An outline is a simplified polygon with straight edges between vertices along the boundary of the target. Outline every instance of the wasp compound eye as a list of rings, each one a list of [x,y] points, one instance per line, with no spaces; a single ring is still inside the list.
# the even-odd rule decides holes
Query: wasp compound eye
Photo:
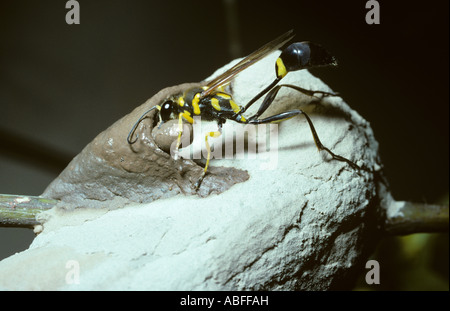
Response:
[[[280,57],[287,71],[295,71],[297,70],[315,67],[331,65],[337,65],[336,59],[326,50],[320,45],[315,43],[309,42],[298,42],[290,45],[281,53]]]
[[[171,115],[173,112],[174,111],[173,106],[174,102],[171,100],[166,100],[161,106],[160,115],[163,122],[165,122],[171,119]]]

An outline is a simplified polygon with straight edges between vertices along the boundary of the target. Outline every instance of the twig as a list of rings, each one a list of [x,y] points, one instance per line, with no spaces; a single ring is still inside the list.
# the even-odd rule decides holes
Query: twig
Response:
[[[394,235],[403,235],[424,232],[448,232],[449,228],[449,206],[433,205],[399,201],[393,201],[387,210],[384,226],[384,230],[387,234]],[[41,212],[50,209],[60,202],[59,200],[49,199],[36,196],[32,196],[10,195],[0,194],[0,227],[17,227],[32,228],[40,223],[36,219],[36,215]]]
[[[400,201],[393,201],[390,205],[387,210],[385,224],[385,232],[392,235],[403,235],[415,233],[448,232],[449,228],[449,205],[432,205]]]
[[[0,194],[0,227],[17,227],[32,228],[39,223],[35,218],[38,213],[50,209],[60,201],[51,199],[44,198],[37,196],[30,196],[10,195]]]

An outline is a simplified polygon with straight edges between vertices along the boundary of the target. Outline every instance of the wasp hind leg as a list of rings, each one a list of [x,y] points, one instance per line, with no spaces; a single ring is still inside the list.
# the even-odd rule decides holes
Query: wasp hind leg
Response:
[[[339,94],[322,91],[315,91],[302,88],[294,85],[286,84],[281,84],[283,85],[278,85],[276,86],[267,93],[265,97],[263,102],[259,108],[256,114],[250,117],[249,120],[251,120],[259,118],[259,116],[263,114],[273,102],[280,89],[283,87],[287,87],[293,89],[294,89],[308,96],[315,97],[317,97],[316,94],[320,94],[322,97],[333,96],[339,96],[337,95]]]
[[[260,115],[262,115],[272,103],[276,96],[280,88],[284,86],[295,89],[307,95],[314,96],[317,94],[322,94],[322,96],[335,96],[336,94],[326,92],[318,91],[312,91],[308,90],[292,85],[278,85],[271,90],[266,96],[264,100],[256,114],[250,117],[247,122],[250,124],[260,124],[278,122],[284,121],[294,117],[300,114],[304,115],[307,121],[311,131],[315,144],[319,151],[323,150],[331,155],[332,159],[345,162],[349,164],[352,168],[357,169],[361,169],[357,164],[346,158],[336,154],[322,144],[319,138],[312,121],[308,115],[303,111],[299,109],[289,111],[277,114],[263,119],[259,119]]]
[[[222,125],[220,122],[218,125],[218,131],[216,131],[208,132],[205,136],[205,143],[207,151],[207,158],[205,166],[203,171],[200,177],[194,185],[194,190],[198,190],[205,176],[206,175],[210,160],[211,154],[211,150],[210,145],[208,141],[208,137],[216,138],[221,136],[222,132]]]

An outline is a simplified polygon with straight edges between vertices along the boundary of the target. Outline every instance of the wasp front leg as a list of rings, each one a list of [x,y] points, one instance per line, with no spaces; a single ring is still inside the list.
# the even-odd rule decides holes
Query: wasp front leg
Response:
[[[176,146],[174,152],[173,157],[176,161],[179,157],[179,150],[181,143],[181,139],[183,132],[183,113],[179,113],[178,120],[178,134]]]
[[[172,154],[173,154],[174,161],[175,160],[179,159],[179,149],[181,145],[182,138],[183,132],[183,119],[187,120],[190,124],[191,124],[195,123],[189,112],[185,111],[178,114],[178,135],[176,144],[175,149]]]
[[[198,190],[205,176],[206,175],[210,160],[211,154],[211,150],[210,145],[208,141],[208,137],[216,138],[221,136],[222,132],[222,125],[220,122],[218,125],[218,131],[216,131],[208,132],[205,136],[205,143],[207,151],[207,158],[205,166],[203,171],[202,174],[198,180],[194,185],[194,189]]]

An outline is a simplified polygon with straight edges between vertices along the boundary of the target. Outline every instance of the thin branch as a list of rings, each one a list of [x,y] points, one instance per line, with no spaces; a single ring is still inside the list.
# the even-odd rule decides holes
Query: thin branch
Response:
[[[39,223],[36,219],[36,215],[41,212],[49,209],[55,206],[59,201],[57,200],[49,199],[36,196],[28,196],[10,195],[0,194],[0,227],[17,227],[32,228]]]
[[[402,235],[425,232],[448,232],[449,228],[449,206],[433,205],[399,201],[393,201],[387,210],[384,226],[385,233],[392,235]],[[60,202],[59,200],[49,199],[36,196],[30,196],[10,195],[0,194],[0,227],[17,227],[32,228],[40,223],[36,219],[36,215],[41,212],[50,209]]]
[[[393,201],[390,205],[387,210],[384,230],[390,235],[403,235],[415,233],[448,232],[449,228],[449,205],[431,205],[420,203],[416,203],[400,201]]]

